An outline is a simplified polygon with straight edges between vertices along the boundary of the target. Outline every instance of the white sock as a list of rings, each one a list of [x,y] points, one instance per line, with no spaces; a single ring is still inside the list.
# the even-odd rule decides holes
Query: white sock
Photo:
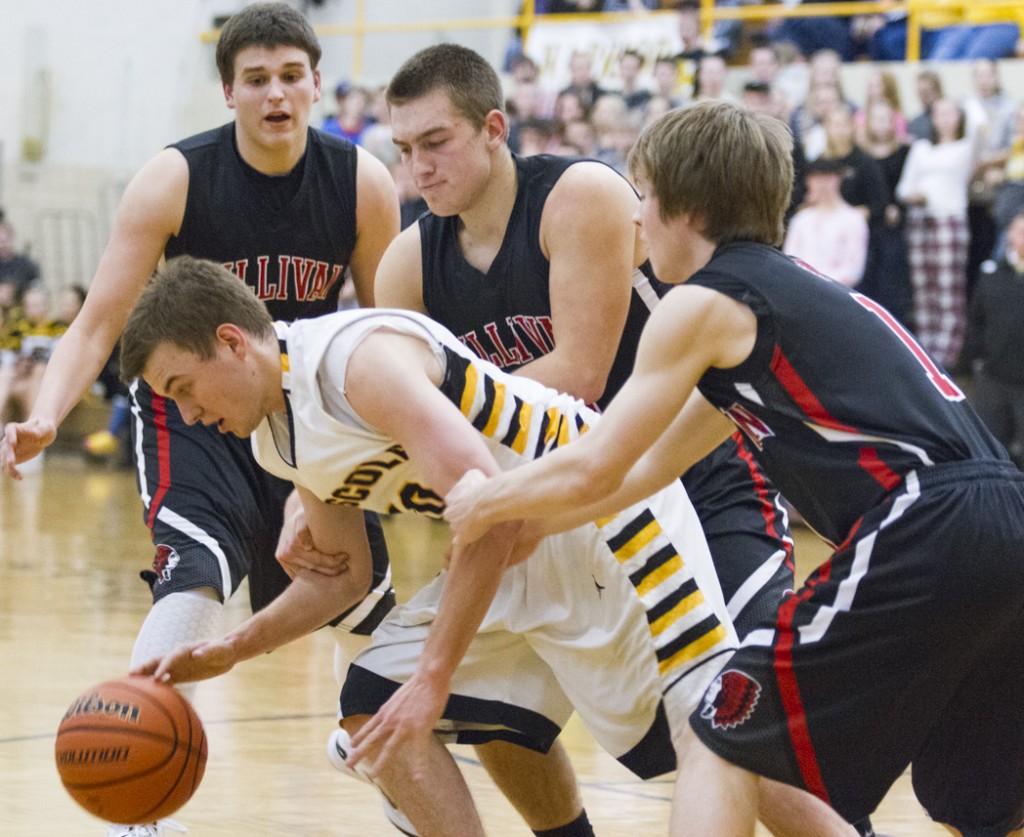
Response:
[[[216,592],[210,587],[170,594],[162,598],[153,605],[139,631],[131,657],[131,668],[135,667],[167,653],[183,644],[202,641],[219,635],[223,607]],[[189,701],[193,699],[197,683],[186,683],[176,686]]]

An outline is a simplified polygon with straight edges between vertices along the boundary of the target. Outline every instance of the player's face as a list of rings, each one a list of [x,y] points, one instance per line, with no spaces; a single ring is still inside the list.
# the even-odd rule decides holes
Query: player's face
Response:
[[[639,206],[634,216],[634,221],[640,228],[642,240],[647,244],[649,259],[656,276],[664,282],[676,284],[686,281],[702,264],[697,264],[685,241],[689,230],[689,222],[685,216],[666,220],[662,218],[660,202],[649,179],[643,173],[638,173],[634,182],[640,197]]]
[[[229,108],[236,110],[236,122],[241,140],[271,149],[304,141],[312,105],[320,99],[320,73],[311,69],[308,55],[300,48],[283,46],[270,49],[253,45],[240,51],[235,58],[233,82],[224,86],[225,97]]]
[[[240,437],[247,437],[256,429],[266,413],[261,410],[255,378],[237,347],[218,341],[214,356],[208,359],[168,342],[158,344],[145,367],[143,376],[156,394],[174,400],[185,422],[190,425],[197,423],[216,427],[220,433],[232,433]]]
[[[503,143],[505,135],[505,117],[498,111],[491,111],[483,128],[477,129],[455,109],[445,91],[434,91],[420,98],[391,108],[391,124],[393,140],[418,190],[433,213],[439,216],[457,215],[472,209],[485,190],[492,170],[491,156]]]

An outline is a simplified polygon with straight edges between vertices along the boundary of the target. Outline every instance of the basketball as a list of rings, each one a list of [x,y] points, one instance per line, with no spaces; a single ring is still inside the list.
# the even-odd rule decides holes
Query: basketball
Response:
[[[188,701],[174,688],[144,677],[126,677],[101,683],[80,694],[68,709],[57,731],[55,751],[57,767],[64,787],[83,808],[108,822],[128,824],[149,824],[174,812],[191,798],[202,778],[207,758],[207,740],[200,720]]]

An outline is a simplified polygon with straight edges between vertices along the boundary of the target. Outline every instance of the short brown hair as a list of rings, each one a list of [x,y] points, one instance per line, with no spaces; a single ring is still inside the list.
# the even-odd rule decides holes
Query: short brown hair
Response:
[[[630,152],[629,167],[633,175],[641,174],[650,184],[665,220],[687,213],[695,215],[704,224],[703,236],[717,244],[747,239],[779,247],[784,237],[784,215],[789,205],[793,183],[792,136],[784,123],[771,116],[751,112],[729,102],[709,101],[667,112],[645,129]]]
[[[312,70],[317,68],[322,52],[318,39],[309,21],[300,13],[285,3],[258,3],[246,7],[230,17],[222,29],[216,47],[216,64],[223,84],[231,84],[234,79],[234,62],[240,51],[251,46],[258,46],[270,49],[282,46],[292,46],[307,52]]]
[[[273,321],[266,307],[236,275],[217,263],[187,256],[170,259],[152,278],[128,319],[120,344],[120,371],[122,379],[127,382],[141,376],[152,354],[161,343],[169,343],[206,359],[214,357],[217,327],[229,322],[256,336],[265,337],[273,335]]]
[[[478,130],[483,127],[487,114],[494,110],[503,111],[504,99],[501,83],[495,70],[485,59],[473,50],[459,45],[447,43],[423,49],[404,62],[390,81],[385,94],[389,106],[399,106],[423,97],[437,90],[444,90],[456,110]]]

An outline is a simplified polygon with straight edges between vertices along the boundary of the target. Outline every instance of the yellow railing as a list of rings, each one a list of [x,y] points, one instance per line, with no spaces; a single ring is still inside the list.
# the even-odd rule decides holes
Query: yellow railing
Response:
[[[982,13],[987,21],[1003,20],[1024,23],[1024,0],[911,0],[848,0],[787,6],[776,4],[737,6],[716,6],[714,0],[701,0],[701,25],[707,33],[717,20],[762,20],[797,17],[844,16],[874,14],[903,10],[907,12],[907,61],[919,61],[922,17],[933,11],[963,19],[978,18]],[[348,24],[322,24],[315,27],[320,37],[351,36],[354,40],[353,79],[362,79],[365,36],[402,32],[504,28],[521,30],[527,38],[529,30],[539,18],[551,23],[593,21],[615,22],[635,19],[636,12],[560,14],[536,15],[534,0],[525,0],[521,15],[415,21],[378,22],[367,20],[366,11],[367,0],[355,0],[355,21]],[[215,42],[220,30],[203,31],[199,37],[206,42]],[[651,11],[651,15],[672,15],[671,11]]]

